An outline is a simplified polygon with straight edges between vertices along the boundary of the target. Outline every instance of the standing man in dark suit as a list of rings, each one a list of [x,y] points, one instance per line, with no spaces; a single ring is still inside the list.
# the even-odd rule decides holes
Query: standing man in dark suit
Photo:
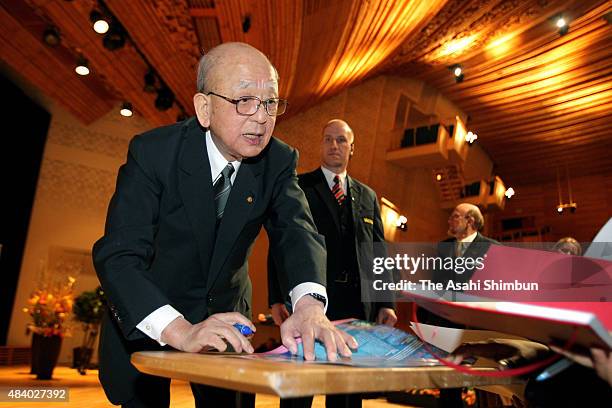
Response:
[[[384,252],[384,236],[380,210],[375,193],[370,187],[347,175],[347,167],[354,150],[354,132],[344,120],[335,119],[328,122],[324,128],[321,147],[321,167],[309,173],[299,175],[299,185],[305,194],[318,230],[325,238],[328,255],[326,273],[327,291],[331,303],[326,313],[330,320],[336,320],[348,318],[359,318],[393,326],[397,319],[392,303],[374,303],[362,301],[360,271],[361,263],[373,258],[375,253]],[[275,252],[270,252],[268,259],[268,272],[269,302],[274,320],[279,326],[290,316],[285,304],[287,291],[286,275],[279,264]],[[335,407],[361,406],[361,395],[328,395],[325,405]],[[310,406],[311,398],[282,402],[281,406]]]
[[[448,233],[451,237],[438,244],[438,256],[444,258],[471,258],[475,259],[484,256],[491,244],[499,244],[498,242],[483,235],[479,232],[484,226],[484,218],[479,208],[475,205],[467,203],[461,203],[453,210],[448,219]],[[418,322],[439,326],[458,328],[466,328],[462,325],[459,325],[419,307],[417,314]],[[434,271],[433,281],[445,283],[451,280],[458,282],[467,282],[474,273],[474,269],[467,269],[460,274],[448,270]],[[461,388],[440,389],[440,405],[451,407],[462,407]]]
[[[451,237],[438,243],[437,250],[439,258],[470,258],[475,259],[484,256],[492,244],[500,243],[483,235],[479,232],[484,226],[484,218],[478,206],[468,203],[461,203],[453,210],[448,219],[448,233]],[[434,270],[433,280],[445,284],[450,280],[457,282],[467,282],[474,273],[474,268],[464,268],[461,274],[450,270]],[[462,327],[443,318],[420,308],[418,312],[418,318],[420,322],[439,326]]]
[[[250,321],[251,285],[248,275],[248,255],[263,224],[267,230],[272,251],[285,272],[295,313],[281,327],[282,342],[293,352],[297,351],[295,337],[302,336],[306,359],[313,359],[314,338],[325,343],[329,359],[334,360],[338,352],[347,357],[357,345],[352,337],[334,328],[324,314],[327,295],[324,285],[325,251],[323,239],[316,231],[303,192],[298,186],[295,171],[297,151],[272,137],[276,116],[285,112],[286,102],[278,97],[278,74],[265,55],[247,44],[227,43],[214,48],[200,60],[194,104],[197,118],[153,130],[134,138],[130,144],[127,161],[119,170],[116,190],[110,203],[104,235],[93,247],[93,257],[97,273],[108,300],[111,314],[104,319],[100,345],[100,379],[110,402],[128,407],[169,407],[169,379],[140,374],[130,362],[131,353],[142,350],[159,350],[165,345],[188,353],[211,349],[225,350],[228,343],[238,352],[253,352],[252,346],[232,325],[239,322],[255,329]],[[254,406],[254,396],[192,383],[196,406]]]

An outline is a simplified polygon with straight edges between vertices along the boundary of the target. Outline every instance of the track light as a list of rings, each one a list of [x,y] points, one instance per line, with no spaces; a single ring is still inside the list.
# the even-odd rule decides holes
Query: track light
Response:
[[[459,83],[463,81],[464,77],[463,70],[461,66],[462,65],[457,64],[452,66],[449,69],[452,71],[456,82]]]
[[[99,10],[93,10],[90,14],[90,21],[92,22],[94,31],[99,34],[104,34],[109,31],[110,26],[106,18],[102,14]]]
[[[130,117],[133,115],[133,111],[132,104],[128,102],[124,102],[120,110],[120,114],[125,117]]]
[[[75,68],[75,72],[80,75],[83,76],[89,75],[90,71],[88,67],[88,61],[82,56],[80,56],[77,61],[76,67]]]
[[[156,78],[155,73],[151,70],[149,70],[144,76],[144,84],[143,91],[147,92],[148,93],[152,93],[156,92],[156,88],[155,86],[156,82]]]
[[[567,20],[562,16],[558,16],[555,21],[555,24],[558,29],[558,33],[562,36],[568,33],[569,29],[569,25]]]
[[[49,46],[53,47],[57,46],[61,42],[61,38],[59,32],[57,28],[53,26],[49,26],[43,33],[43,42]]]
[[[168,88],[164,86],[158,90],[158,94],[155,100],[155,106],[158,110],[163,111],[167,110],[171,108],[174,102],[174,95],[172,91]]]
[[[104,35],[103,42],[103,46],[110,51],[114,51],[121,48],[125,45],[126,39],[125,33],[123,27],[115,21],[112,21],[109,28],[108,32]]]

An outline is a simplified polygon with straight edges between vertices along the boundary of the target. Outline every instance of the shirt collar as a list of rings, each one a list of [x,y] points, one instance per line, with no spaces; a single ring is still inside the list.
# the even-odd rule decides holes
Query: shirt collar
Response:
[[[478,233],[477,231],[469,235],[463,239],[459,240],[459,242],[465,242],[469,243],[473,242],[476,237]]]
[[[209,130],[207,128],[205,137],[207,152],[211,170],[212,182],[214,182],[219,176],[222,170],[226,167],[228,162],[221,153],[212,139],[212,136]],[[242,161],[231,161],[232,164],[235,170],[232,175],[230,179],[232,184],[233,184]]]
[[[344,192],[346,193],[347,189],[347,172],[346,170],[339,174],[335,173],[328,169],[323,166],[321,166],[321,170],[322,170],[326,180],[330,189],[333,189],[334,183],[335,185],[334,178],[337,175],[340,179],[340,183]]]

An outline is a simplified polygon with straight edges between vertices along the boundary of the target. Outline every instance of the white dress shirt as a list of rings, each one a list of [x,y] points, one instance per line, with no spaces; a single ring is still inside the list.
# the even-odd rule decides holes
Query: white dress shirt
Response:
[[[160,343],[163,347],[166,343],[161,342],[161,334],[168,325],[178,317],[183,317],[183,315],[170,305],[168,304],[157,309],[144,318],[136,327],[148,336]],[[211,169],[212,183],[214,183],[228,163],[213,141],[209,130],[207,130],[205,137],[208,157]],[[310,293],[317,293],[327,298],[326,288],[320,284],[312,282],[305,282],[298,285],[292,289],[289,294],[292,301],[293,311],[300,298]],[[241,164],[240,160],[231,162],[235,170],[230,178],[232,185],[233,185]],[[325,309],[328,307],[326,303]]]
[[[326,168],[321,165],[321,170],[322,170],[326,180],[331,191],[335,183],[334,179],[337,175],[340,180],[340,185],[345,196],[347,195],[348,182],[347,179],[347,172],[346,170],[339,174],[337,174]]]

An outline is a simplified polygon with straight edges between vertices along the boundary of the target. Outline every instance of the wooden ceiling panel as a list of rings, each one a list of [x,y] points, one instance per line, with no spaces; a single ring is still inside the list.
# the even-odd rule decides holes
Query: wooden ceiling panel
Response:
[[[18,67],[47,94],[59,99],[68,99],[71,111],[94,108],[78,117],[91,121],[111,105],[110,98],[130,100],[138,111],[153,124],[173,123],[178,109],[160,113],[153,106],[154,95],[142,92],[146,58],[173,92],[187,113],[191,113],[197,60],[203,51],[227,41],[245,41],[262,50],[278,69],[281,79],[280,94],[290,100],[290,110],[281,120],[296,114],[364,79],[380,73],[416,77],[437,89],[468,115],[468,127],[479,135],[479,142],[496,163],[495,171],[509,184],[545,181],[555,177],[555,167],[569,165],[570,171],[585,174],[612,170],[611,147],[605,136],[612,136],[612,64],[611,2],[604,0],[261,0],[129,0],[107,0],[103,2],[127,30],[134,43],[115,53],[102,48],[100,37],[91,30],[88,15],[96,1],[26,0],[26,6],[60,28],[67,51],[81,50],[89,59],[94,73],[85,81],[75,81],[71,64],[53,50],[43,48],[40,61],[35,59],[42,44],[23,35],[17,48],[10,43],[10,31],[3,31],[0,38],[5,62]],[[12,30],[20,33],[44,30],[40,21],[15,17]],[[553,18],[562,14],[570,21],[569,33],[559,36]],[[461,63],[465,77],[462,83],[455,82],[448,67]],[[97,96],[100,101],[97,106],[82,102]],[[19,3],[0,0],[0,5]],[[45,70],[51,70],[46,84]],[[27,65],[28,58],[38,63]]]
[[[42,33],[47,26],[46,22],[36,15],[28,8],[16,3],[5,7],[4,3],[0,9],[0,51],[4,62],[10,66],[12,70],[30,81],[44,93],[63,106],[76,117],[86,123],[90,123],[104,115],[113,108],[112,94],[108,93],[99,80],[92,78],[87,79],[78,76],[73,69],[77,58],[68,50],[64,49],[62,45],[52,48],[42,43]]]

